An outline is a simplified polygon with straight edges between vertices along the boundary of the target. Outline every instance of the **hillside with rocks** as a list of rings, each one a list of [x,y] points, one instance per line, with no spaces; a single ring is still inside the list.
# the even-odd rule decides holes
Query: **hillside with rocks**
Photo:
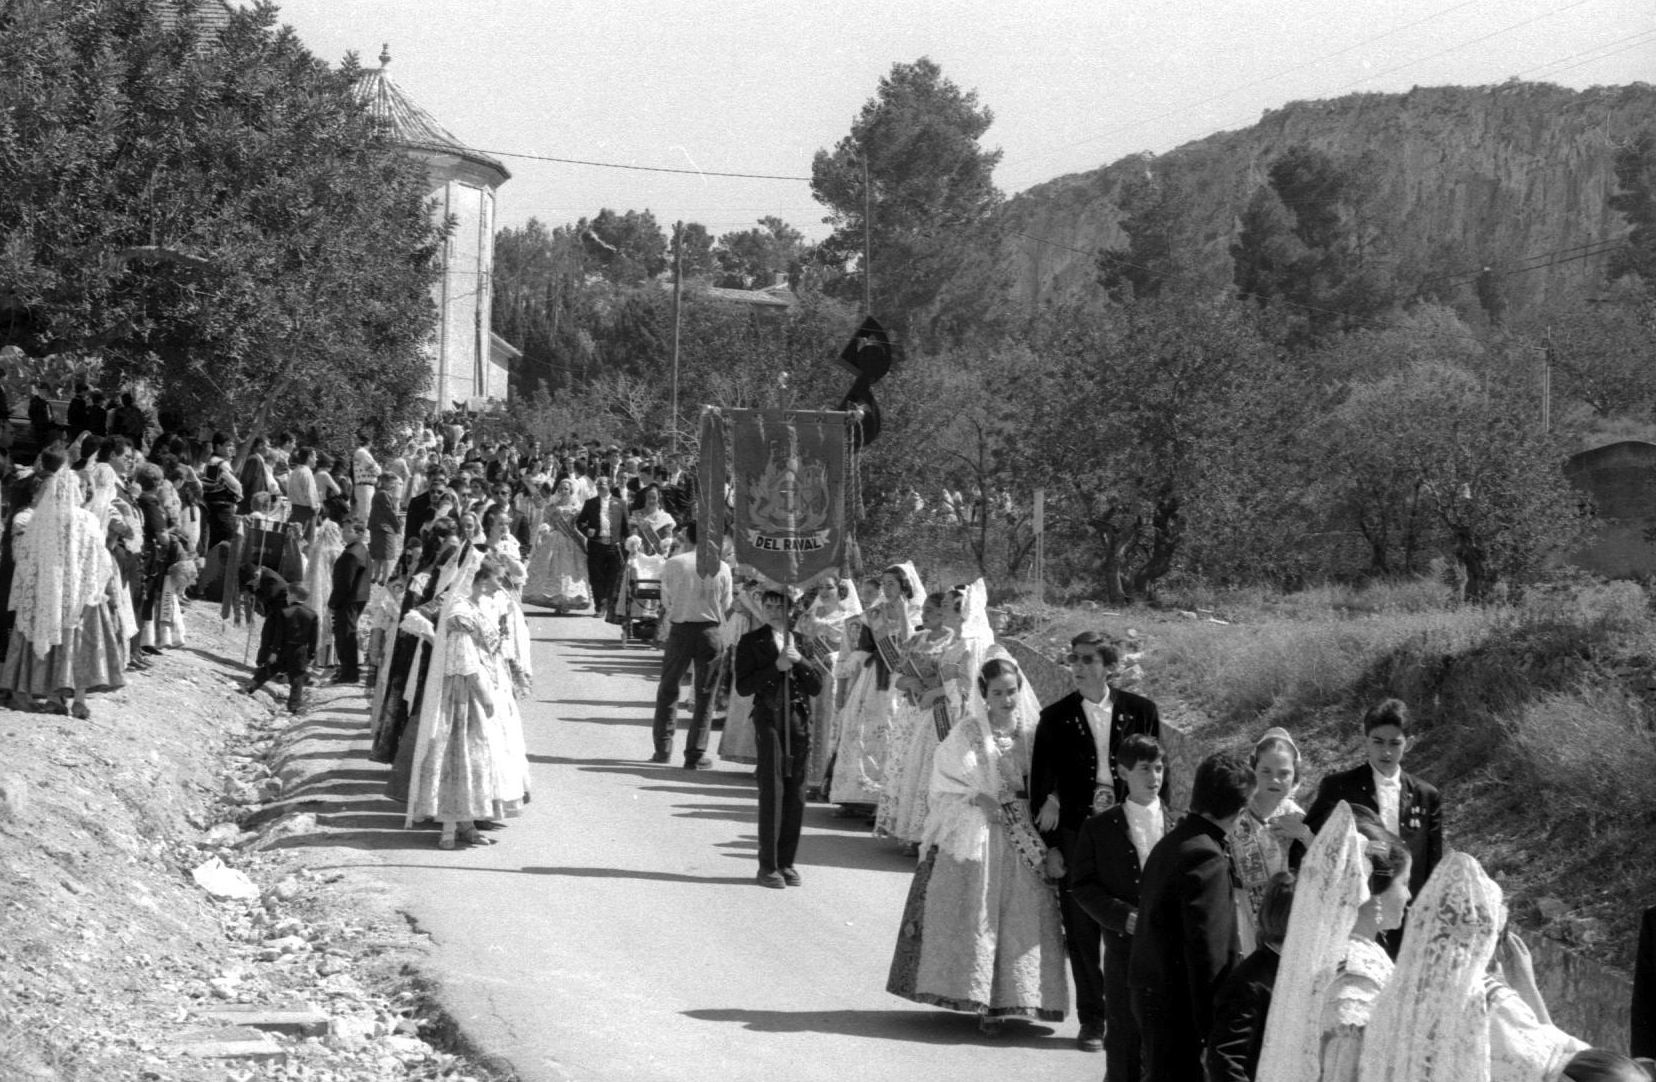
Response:
[[[1548,84],[1514,82],[1496,86],[1418,88],[1402,94],[1357,94],[1331,100],[1295,102],[1268,112],[1250,128],[1213,134],[1162,155],[1131,155],[1094,171],[1056,178],[1010,198],[998,216],[999,245],[981,253],[1000,284],[1005,315],[1080,299],[1096,291],[1096,254],[1126,248],[1123,202],[1130,185],[1144,178],[1179,187],[1183,205],[1175,228],[1181,256],[1215,289],[1229,284],[1239,216],[1266,179],[1270,163],[1292,146],[1304,145],[1345,161],[1362,161],[1373,185],[1367,224],[1406,287],[1423,287],[1467,312],[1478,308],[1473,284],[1480,266],[1505,270],[1506,299],[1515,314],[1535,303],[1589,294],[1602,284],[1607,256],[1596,251],[1626,234],[1627,224],[1606,203],[1616,188],[1614,153],[1633,134],[1656,125],[1656,87],[1644,83],[1576,91]],[[961,282],[981,282],[981,265],[962,269]]]

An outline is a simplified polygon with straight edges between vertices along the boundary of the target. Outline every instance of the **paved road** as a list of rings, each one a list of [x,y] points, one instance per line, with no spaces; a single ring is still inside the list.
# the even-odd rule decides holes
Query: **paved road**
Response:
[[[1104,1058],[1073,1049],[1074,1018],[1056,1027],[1016,1022],[1002,1038],[982,1038],[970,1018],[901,1001],[883,991],[897,922],[913,864],[891,845],[833,818],[829,807],[810,806],[798,862],[805,885],[778,892],[754,885],[755,796],[749,769],[733,763],[703,773],[649,764],[649,721],[660,654],[652,648],[620,646],[616,630],[589,616],[558,616],[531,609],[539,701],[525,705],[525,730],[533,771],[533,803],[489,848],[443,853],[420,846],[387,851],[375,874],[401,888],[412,915],[437,943],[432,958],[453,1013],[483,1049],[509,1057],[527,1082],[906,1079],[1099,1079]]]

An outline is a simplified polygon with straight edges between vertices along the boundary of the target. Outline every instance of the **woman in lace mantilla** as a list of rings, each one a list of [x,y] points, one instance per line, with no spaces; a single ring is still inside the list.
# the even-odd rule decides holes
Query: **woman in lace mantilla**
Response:
[[[497,820],[517,815],[524,796],[522,769],[514,762],[504,722],[513,688],[502,680],[502,631],[498,618],[489,616],[485,601],[500,590],[503,570],[494,557],[482,558],[474,551],[466,560],[437,627],[438,638],[419,723],[405,824],[434,819],[442,825],[439,848],[490,843],[476,828],[477,820]]]
[[[1060,1021],[1068,1011],[1066,960],[1056,891],[1041,871],[1045,850],[1027,815],[1027,774],[1038,704],[1014,661],[1004,656],[992,658],[980,671],[979,690],[986,703],[956,724],[936,752],[930,795],[933,809],[923,843],[926,854],[911,883],[886,989],[907,999],[976,1014],[989,1032],[1008,1016]]]
[[[861,666],[847,693],[841,716],[841,725],[829,798],[835,804],[876,807],[886,785],[885,768],[894,716],[901,693],[892,674],[893,663],[918,622],[925,591],[912,562],[887,567],[881,576],[881,598],[865,612],[854,664]]]

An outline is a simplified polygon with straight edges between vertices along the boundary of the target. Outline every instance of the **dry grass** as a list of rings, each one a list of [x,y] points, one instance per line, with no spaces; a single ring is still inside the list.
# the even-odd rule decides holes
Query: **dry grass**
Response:
[[[1600,684],[1549,695],[1533,700],[1504,720],[1511,763],[1531,791],[1539,796],[1557,817],[1584,820],[1590,834],[1598,834],[1601,818],[1620,818],[1637,809],[1656,813],[1656,742],[1647,705],[1622,688]]]

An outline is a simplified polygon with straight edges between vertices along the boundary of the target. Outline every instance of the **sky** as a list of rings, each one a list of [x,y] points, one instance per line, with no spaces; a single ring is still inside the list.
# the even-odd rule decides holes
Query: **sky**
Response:
[[[1007,195],[1141,151],[1160,153],[1217,131],[1244,128],[1286,102],[1441,85],[1488,85],[1514,77],[1578,88],[1656,80],[1656,5],[1647,0],[1232,0],[1214,4],[1192,0],[900,0],[797,3],[792,0],[651,0],[279,0],[281,17],[319,58],[335,63],[352,50],[370,67],[388,43],[392,79],[461,140],[502,159],[513,174],[498,196],[498,221],[508,227],[535,218],[554,226],[609,209],[651,209],[665,228],[676,220],[701,222],[715,235],[751,227],[764,215],[779,215],[814,240],[828,232],[805,180],[746,179],[597,168],[508,155],[536,155],[629,165],[808,178],[813,154],[837,143],[893,64],[928,56],[962,89],[974,91],[996,116],[982,143],[1005,152],[994,180]]]

